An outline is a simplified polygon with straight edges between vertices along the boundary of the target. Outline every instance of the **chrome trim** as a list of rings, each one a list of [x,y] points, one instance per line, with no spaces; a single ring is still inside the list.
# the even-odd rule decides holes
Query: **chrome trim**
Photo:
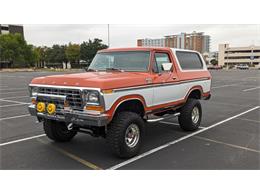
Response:
[[[83,103],[84,106],[89,105],[94,105],[90,103],[87,103],[85,97],[83,97],[84,91],[97,91],[99,94],[99,100],[100,100],[99,104],[95,104],[98,105],[103,106],[105,109],[105,105],[104,94],[102,93],[100,88],[83,87],[69,86],[52,85],[36,84],[29,84],[29,89],[30,91],[30,87],[44,87],[49,88],[66,89],[76,89],[80,90],[81,95]]]
[[[73,124],[81,126],[103,126],[107,125],[109,121],[108,119],[108,115],[103,113],[103,114],[94,115],[87,113],[83,111],[65,110],[57,110],[57,114],[53,115],[49,115],[48,113],[41,113],[37,112],[35,105],[31,104],[28,107],[29,113],[33,116],[35,116],[39,118],[51,120],[55,120],[67,123],[68,124]]]
[[[157,122],[158,122],[162,120],[176,117],[180,115],[180,113],[174,113],[176,114],[171,114],[165,117],[157,118],[153,119],[149,119],[146,121],[150,123]]]
[[[38,93],[34,95],[37,97],[45,97],[59,99],[66,100],[66,96],[62,95],[48,94]]]
[[[68,86],[52,85],[36,84],[29,84],[29,87],[34,87],[32,86],[41,87],[58,88],[71,89],[88,90],[95,90],[99,92],[102,90],[100,88],[84,87]]]

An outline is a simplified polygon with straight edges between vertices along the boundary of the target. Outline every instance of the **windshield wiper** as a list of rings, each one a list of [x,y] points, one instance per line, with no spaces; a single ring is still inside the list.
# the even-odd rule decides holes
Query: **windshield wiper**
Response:
[[[106,71],[117,71],[122,72],[123,70],[118,68],[114,68],[113,67],[109,68],[106,68]]]

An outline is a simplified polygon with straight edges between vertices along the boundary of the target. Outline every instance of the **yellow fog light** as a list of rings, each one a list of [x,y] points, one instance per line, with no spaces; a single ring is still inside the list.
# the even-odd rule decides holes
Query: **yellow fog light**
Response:
[[[44,112],[45,110],[45,103],[41,102],[40,101],[37,105],[37,111],[40,112]]]
[[[55,104],[49,103],[51,104],[48,104],[47,108],[47,112],[50,114],[54,114],[56,110],[56,108]]]

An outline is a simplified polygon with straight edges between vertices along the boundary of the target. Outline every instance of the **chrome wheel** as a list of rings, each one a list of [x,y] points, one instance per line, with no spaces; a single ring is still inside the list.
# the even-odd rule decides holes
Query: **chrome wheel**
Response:
[[[127,129],[125,135],[125,142],[128,147],[132,148],[136,146],[139,141],[140,135],[140,131],[139,127],[135,124],[131,124]]]
[[[197,124],[199,120],[200,116],[199,108],[195,106],[192,111],[192,122],[195,124]]]

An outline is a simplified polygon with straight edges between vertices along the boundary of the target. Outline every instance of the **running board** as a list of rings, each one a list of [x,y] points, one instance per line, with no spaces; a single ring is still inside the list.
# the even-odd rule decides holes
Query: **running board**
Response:
[[[146,121],[152,123],[153,122],[157,122],[161,121],[165,119],[176,117],[180,115],[180,113],[174,113],[176,114],[171,114],[165,117],[157,118],[153,119],[149,119]]]

